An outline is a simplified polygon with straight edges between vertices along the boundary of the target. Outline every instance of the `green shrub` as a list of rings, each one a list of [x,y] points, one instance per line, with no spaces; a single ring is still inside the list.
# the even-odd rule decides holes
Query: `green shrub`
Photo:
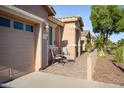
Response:
[[[100,50],[98,50],[98,56],[100,56],[104,57],[105,55],[104,50],[102,49]]]
[[[88,44],[85,45],[86,52],[87,51],[91,51],[93,47],[92,45],[88,43]]]
[[[110,51],[112,55],[115,55],[116,51],[116,48],[111,48]]]
[[[114,57],[116,61],[120,63],[124,62],[124,46],[121,46],[116,48]]]

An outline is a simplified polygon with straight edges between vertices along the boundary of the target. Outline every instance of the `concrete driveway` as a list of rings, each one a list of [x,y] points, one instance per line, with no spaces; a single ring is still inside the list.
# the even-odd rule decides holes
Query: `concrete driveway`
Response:
[[[31,73],[27,75],[21,77],[7,83],[2,85],[3,87],[7,87],[22,88],[93,88],[91,87],[96,88],[96,87],[107,88],[113,88],[122,87],[120,86],[111,84],[107,84],[93,81],[89,81],[80,79],[73,78],[71,77],[67,77],[58,75],[48,74],[50,73],[38,72],[34,72],[32,73]]]

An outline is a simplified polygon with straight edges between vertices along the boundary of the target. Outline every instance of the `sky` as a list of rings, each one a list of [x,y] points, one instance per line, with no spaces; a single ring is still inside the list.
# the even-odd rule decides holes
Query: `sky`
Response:
[[[91,6],[89,5],[53,5],[53,9],[54,8],[56,12],[56,16],[57,18],[67,16],[73,16],[77,15],[82,17],[84,24],[84,29],[90,30],[91,34],[95,35],[94,34],[92,30],[92,25],[90,19]],[[121,39],[122,38],[124,38],[124,33],[121,33],[117,35],[112,35],[110,38],[111,40],[115,42]]]

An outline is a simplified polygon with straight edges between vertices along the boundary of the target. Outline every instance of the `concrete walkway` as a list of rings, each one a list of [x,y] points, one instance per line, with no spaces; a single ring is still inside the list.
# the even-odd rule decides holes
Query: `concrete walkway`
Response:
[[[83,53],[82,55],[76,58],[75,62],[68,62],[63,65],[62,63],[58,63],[58,62],[55,63],[43,70],[41,70],[41,72],[52,73],[53,74],[66,76],[71,77],[82,79],[86,79],[87,78],[86,71],[87,64],[86,60],[87,62],[87,57],[88,53]]]
[[[122,86],[112,85],[114,84],[109,84],[101,83],[93,81],[89,81],[81,79],[79,79],[68,77],[57,75],[50,74],[41,72],[33,72],[33,73],[23,76],[12,81],[2,85],[2,86],[7,87],[22,88],[89,88],[93,87],[95,88],[97,87],[106,88],[110,87],[108,88],[115,88],[120,87]]]

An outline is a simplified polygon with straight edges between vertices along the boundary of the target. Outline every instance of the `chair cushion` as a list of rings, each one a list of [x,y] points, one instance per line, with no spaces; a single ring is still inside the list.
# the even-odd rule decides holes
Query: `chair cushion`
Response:
[[[55,57],[55,59],[62,59],[62,57]]]

